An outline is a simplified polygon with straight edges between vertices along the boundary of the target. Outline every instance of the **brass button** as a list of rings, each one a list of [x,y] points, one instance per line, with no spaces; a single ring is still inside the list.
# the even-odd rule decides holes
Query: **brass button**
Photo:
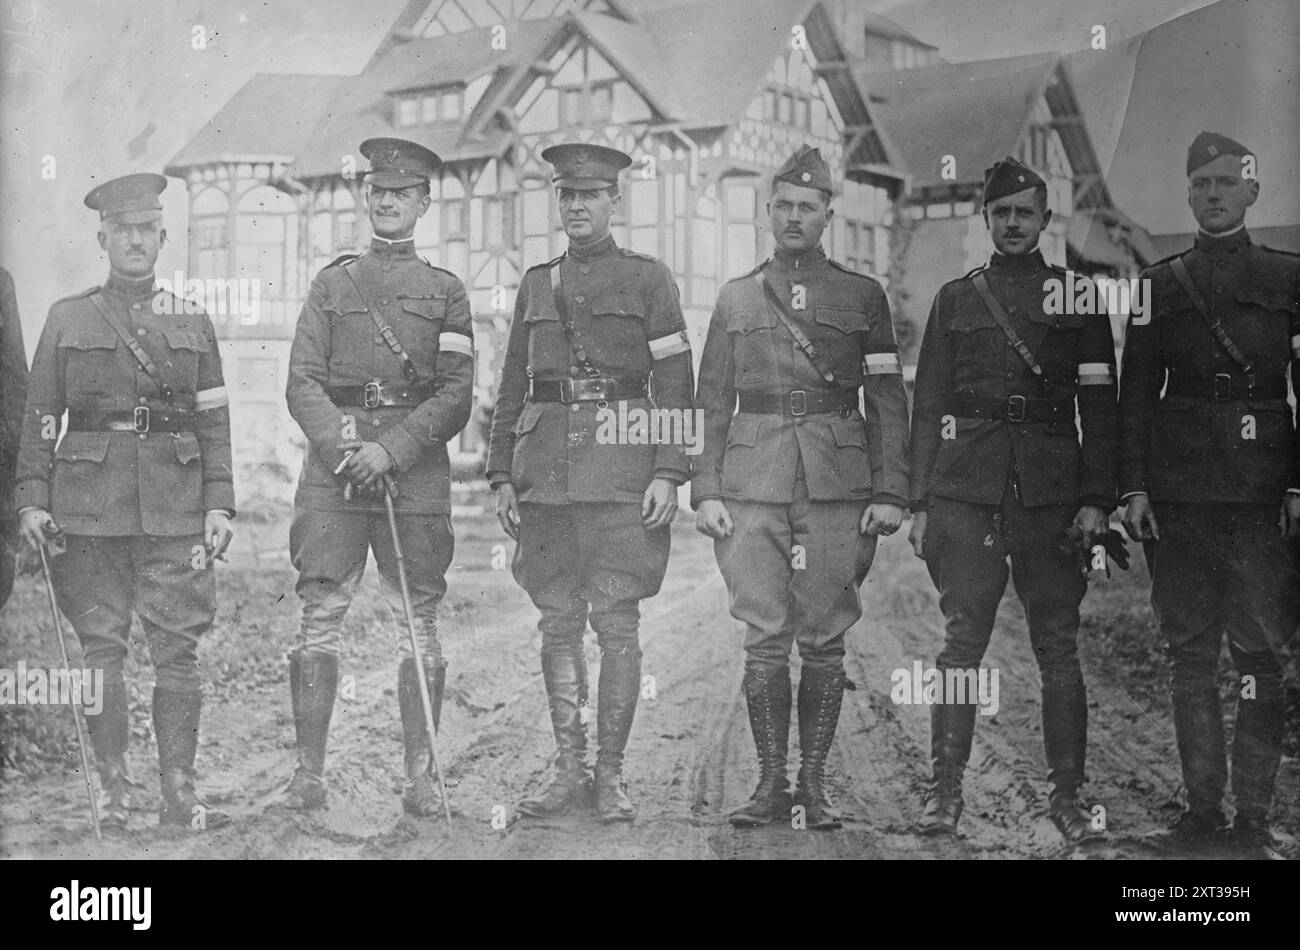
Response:
[[[147,330],[144,328],[138,328],[136,332],[138,337],[143,337],[147,334]]]
[[[575,413],[580,411],[580,407],[578,403],[570,403],[570,411]]]
[[[580,273],[585,275],[590,273],[591,269],[588,265],[581,265],[579,268]]]
[[[379,302],[382,305],[386,305],[390,302],[388,298],[381,298]]]
[[[372,426],[377,427],[381,426],[381,420],[378,418],[372,418]]]
[[[384,264],[381,269],[386,272],[391,271],[392,267],[388,264]]]
[[[131,309],[134,310],[140,310],[141,308],[139,303],[134,303],[132,304],[131,305]]]
[[[582,295],[578,295],[574,297],[575,302],[581,304],[585,302],[586,297]]]
[[[147,404],[147,398],[141,395],[138,399],[139,404],[143,405]]]
[[[571,366],[569,372],[571,376],[577,376],[581,371],[578,366]]]
[[[383,337],[376,336],[373,340],[374,344],[379,345],[383,343]]]

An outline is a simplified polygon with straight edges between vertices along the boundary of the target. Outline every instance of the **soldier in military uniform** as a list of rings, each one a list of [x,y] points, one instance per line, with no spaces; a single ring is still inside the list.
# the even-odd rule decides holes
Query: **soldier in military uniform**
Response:
[[[901,524],[906,503],[908,426],[906,399],[888,302],[880,283],[829,260],[820,245],[836,186],[818,149],[804,147],[795,153],[773,178],[769,210],[776,249],[774,258],[725,285],[713,313],[701,362],[697,401],[706,421],[703,451],[696,461],[691,492],[698,530],[714,538],[716,557],[728,590],[732,616],[746,624],[743,688],[760,765],[759,783],[751,799],[728,816],[737,825],[763,825],[792,815],[786,761],[792,699],[788,654],[796,643],[803,661],[798,696],[800,763],[795,801],[805,809],[806,828],[840,828],[841,817],[823,788],[823,772],[848,684],[844,671],[845,633],[862,614],[858,591],[872,563],[878,536],[892,534]],[[865,414],[859,412],[859,389],[863,389]]]
[[[0,268],[0,609],[5,604],[11,592],[15,565],[12,543],[16,538],[13,504],[13,480],[21,433],[21,422],[27,395],[28,367],[13,281],[8,272]]]
[[[290,688],[297,735],[298,765],[286,793],[288,807],[305,810],[322,807],[326,800],[324,769],[328,731],[337,689],[341,625],[361,579],[369,551],[374,550],[383,594],[399,628],[398,694],[405,749],[404,810],[416,816],[436,815],[440,806],[414,659],[406,633],[395,549],[382,493],[395,491],[395,507],[436,728],[439,721],[446,667],[437,630],[436,609],[446,590],[445,574],[453,555],[448,444],[467,424],[472,406],[473,334],[467,294],[459,279],[417,257],[413,236],[416,221],[430,208],[429,178],[442,164],[436,153],[415,143],[390,137],[364,141],[359,149],[372,165],[365,179],[372,238],[366,253],[340,257],[315,276],[298,322],[291,351],[287,396],[289,409],[310,442],[296,493],[290,543],[302,606],[300,631],[289,657]]]
[[[1109,512],[1115,507],[1116,426],[1114,349],[1107,317],[1048,312],[1049,281],[1066,279],[1066,271],[1046,264],[1036,244],[1050,218],[1044,181],[1028,167],[1009,157],[986,171],[983,214],[996,250],[988,264],[942,286],[933,304],[921,346],[915,386],[911,454],[914,552],[923,559],[939,592],[947,638],[935,666],[952,685],[931,708],[933,778],[919,830],[927,834],[955,833],[962,807],[961,780],[971,747],[977,708],[973,697],[957,693],[981,665],[1008,577],[1008,558],[1041,674],[1044,740],[1051,784],[1049,815],[1069,843],[1099,836],[1077,796],[1085,777],[1087,698],[1076,649],[1080,605],[1087,586],[1076,556],[1058,550],[1062,531],[1071,528],[1085,550],[1107,537]],[[1082,446],[1076,428],[1076,406],[1082,429]]]
[[[1132,322],[1124,352],[1121,396],[1120,490],[1126,505],[1124,524],[1131,538],[1143,542],[1153,583],[1152,603],[1171,661],[1174,720],[1188,803],[1173,830],[1177,844],[1196,845],[1220,841],[1226,824],[1221,805],[1227,779],[1223,717],[1215,677],[1224,634],[1240,677],[1231,763],[1236,812],[1231,838],[1245,852],[1260,855],[1270,847],[1266,820],[1281,752],[1283,721],[1283,669],[1294,662],[1294,636],[1300,617],[1300,582],[1293,560],[1295,540],[1300,533],[1300,440],[1296,439],[1286,380],[1289,364],[1294,387],[1300,359],[1300,258],[1253,244],[1244,217],[1259,195],[1252,152],[1224,135],[1202,132],[1188,152],[1189,203],[1199,226],[1194,248],[1143,271],[1154,299],[1149,322]]]
[[[553,167],[559,210],[568,240],[567,253],[526,273],[518,293],[491,428],[487,473],[498,494],[498,517],[507,533],[518,540],[512,571],[540,611],[541,661],[558,752],[555,778],[541,793],[518,804],[523,816],[546,817],[590,805],[591,782],[582,709],[588,696],[583,636],[589,619],[601,649],[597,715],[596,810],[600,822],[633,820],[637,811],[626,792],[622,765],[640,690],[639,601],[658,592],[666,568],[678,486],[690,476],[684,444],[670,438],[653,445],[628,427],[627,438],[602,437],[602,414],[654,410],[686,412],[692,405],[692,361],[676,285],[669,269],[659,260],[616,246],[609,223],[620,201],[618,177],[632,159],[616,149],[565,143],[542,152]]]
[[[108,181],[87,194],[85,204],[100,213],[99,242],[110,258],[108,282],[53,304],[37,346],[23,421],[15,495],[22,537],[35,547],[63,532],[67,552],[50,559],[57,601],[81,640],[86,667],[103,671],[103,709],[86,718],[104,789],[103,821],[110,825],[125,826],[131,806],[128,705],[123,670],[134,612],[143,625],[156,675],[152,706],[162,789],[161,822],[211,830],[229,823],[229,814],[206,806],[192,787],[202,699],[197,657],[198,640],[212,627],[216,607],[214,562],[231,541],[234,506],[227,396],[214,329],[206,314],[154,287],[154,265],[167,233],[161,228],[163,175],[135,174]],[[65,409],[68,423],[56,447],[57,428]]]

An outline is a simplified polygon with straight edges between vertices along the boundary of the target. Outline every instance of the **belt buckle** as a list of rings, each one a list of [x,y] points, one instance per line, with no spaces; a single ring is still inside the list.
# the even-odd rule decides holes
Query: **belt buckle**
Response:
[[[590,377],[584,381],[584,394],[599,401],[605,401],[609,398],[611,390],[611,379],[604,377]]]
[[[1215,375],[1213,387],[1213,398],[1217,401],[1230,401],[1232,397],[1232,376],[1228,373],[1220,373]]]
[[[134,433],[142,435],[148,433],[150,428],[150,411],[149,406],[134,406],[133,413],[133,423]]]
[[[1027,407],[1026,397],[1019,394],[1008,396],[1007,405],[1007,421],[1013,423],[1025,423]]]
[[[560,396],[560,402],[564,404],[569,404],[574,402],[576,397],[575,388],[575,380],[571,377],[563,377],[559,380]]]
[[[380,393],[380,384],[378,380],[365,383],[363,387],[363,407],[370,410],[378,408],[381,400]]]
[[[807,392],[802,390],[789,392],[791,416],[800,417],[807,415]]]

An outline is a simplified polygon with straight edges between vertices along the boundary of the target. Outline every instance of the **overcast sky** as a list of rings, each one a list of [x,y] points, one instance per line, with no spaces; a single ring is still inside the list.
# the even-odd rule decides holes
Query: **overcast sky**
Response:
[[[132,171],[160,169],[256,71],[356,74],[404,5],[404,0],[272,0],[260,3],[207,0],[122,0],[91,5],[80,0],[0,0],[0,107],[4,129],[0,153],[0,260],[15,276],[30,337],[51,301],[102,280],[103,258],[94,240],[95,220],[80,202],[92,183]],[[872,7],[900,22],[951,61],[1088,48],[1094,24],[1107,25],[1108,54],[1075,59],[1072,66],[1115,202],[1155,233],[1190,230],[1181,165],[1187,142],[1203,127],[1217,128],[1259,149],[1266,196],[1254,214],[1255,223],[1300,222],[1295,187],[1283,192],[1277,185],[1296,182],[1296,57],[1300,3],[1295,0],[1225,0],[1171,25],[1168,36],[1153,42],[1124,41],[1207,3],[1201,0],[879,0]],[[184,266],[184,220],[180,183],[172,183],[167,220],[175,239],[164,251],[158,269],[163,275]],[[192,29],[201,23],[207,31],[207,49],[191,48]],[[53,180],[41,176],[47,154],[55,163]]]

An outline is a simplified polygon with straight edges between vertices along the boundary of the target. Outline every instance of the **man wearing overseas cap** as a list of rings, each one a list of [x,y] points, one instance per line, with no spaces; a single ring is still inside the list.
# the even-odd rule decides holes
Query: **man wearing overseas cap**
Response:
[[[1029,636],[1040,669],[1044,743],[1050,784],[1049,817],[1071,845],[1101,836],[1077,795],[1085,779],[1087,704],[1076,643],[1086,582],[1077,554],[1109,539],[1108,516],[1115,506],[1116,425],[1114,348],[1108,318],[1049,312],[1050,286],[1068,280],[1065,270],[1046,264],[1036,245],[1050,218],[1045,180],[1015,158],[1006,158],[986,171],[982,212],[996,250],[988,264],[944,285],[936,295],[924,333],[915,381],[911,455],[912,542],[938,589],[947,636],[935,664],[950,685],[931,705],[933,775],[918,830],[925,834],[954,834],[963,807],[962,776],[970,754],[977,710],[974,687],[1010,573],[1026,614]]]
[[[398,699],[404,738],[403,807],[408,814],[431,817],[441,810],[417,677],[425,676],[437,728],[447,670],[437,630],[437,606],[446,591],[445,574],[453,555],[448,444],[466,425],[471,411],[474,348],[470,306],[461,280],[417,257],[413,236],[416,222],[431,206],[429,179],[443,164],[437,155],[417,143],[394,138],[364,140],[359,152],[371,162],[365,181],[371,240],[364,253],[339,257],[315,276],[299,318],[291,351],[287,390],[288,408],[310,442],[297,488],[290,543],[302,610],[299,633],[289,656],[290,689],[297,737],[298,763],[283,803],[300,811],[326,805],[325,763],[328,731],[337,690],[342,623],[362,577],[369,552],[373,550],[398,645]],[[393,492],[425,670],[417,670],[405,627],[396,554],[383,496]]]
[[[553,165],[559,215],[569,242],[563,256],[527,270],[518,293],[491,427],[487,475],[498,496],[498,516],[506,533],[517,540],[513,572],[540,612],[541,662],[558,753],[554,779],[540,794],[517,805],[524,816],[548,817],[590,807],[592,786],[585,722],[588,682],[582,639],[589,620],[602,654],[597,695],[596,817],[602,822],[631,821],[637,815],[623,779],[623,760],[640,692],[639,601],[658,592],[665,573],[679,485],[690,476],[684,442],[662,431],[657,444],[630,424],[613,439],[602,435],[601,414],[626,409],[629,416],[653,409],[688,417],[692,406],[692,360],[677,288],[670,270],[655,258],[616,246],[609,224],[620,203],[619,174],[632,160],[613,148],[570,143],[549,147],[541,156]]]
[[[836,829],[842,818],[825,791],[823,774],[848,682],[844,671],[845,633],[861,616],[859,590],[873,559],[878,537],[897,531],[906,506],[908,426],[906,400],[889,305],[880,282],[830,261],[820,246],[836,187],[819,150],[802,146],[774,176],[768,208],[776,249],[773,258],[725,285],[714,309],[701,362],[697,400],[706,421],[703,451],[696,461],[691,489],[697,529],[715,539],[715,554],[729,594],[731,614],[745,624],[743,689],[761,770],[753,797],[728,815],[733,825],[752,826],[792,820],[792,806],[800,805],[805,828]],[[796,793],[792,801],[786,767],[792,700],[789,654],[796,643],[803,662],[797,698],[800,760]]]
[[[99,212],[98,244],[108,253],[110,268],[106,283],[54,303],[43,329],[32,368],[17,469],[15,497],[23,538],[33,546],[63,540],[67,550],[49,561],[60,609],[72,622],[90,669],[103,669],[103,709],[86,718],[103,785],[102,821],[110,827],[126,827],[132,807],[127,688],[122,674],[134,612],[144,628],[155,673],[153,715],[162,791],[161,822],[204,830],[229,824],[229,814],[207,806],[194,792],[193,777],[202,700],[197,661],[198,640],[212,627],[216,605],[213,559],[220,558],[233,536],[228,522],[234,516],[229,417],[218,346],[210,319],[192,304],[165,296],[154,284],[154,266],[165,237],[160,196],[168,181],[159,174],[135,174],[105,182],[86,195],[85,205]],[[57,427],[66,409],[68,421],[60,439]]]
[[[1259,194],[1254,155],[1245,146],[1221,134],[1201,132],[1191,144],[1186,161],[1189,203],[1199,227],[1193,248],[1144,270],[1154,301],[1150,323],[1130,327],[1123,356],[1119,487],[1126,506],[1124,525],[1131,538],[1143,542],[1152,579],[1152,604],[1171,659],[1174,722],[1188,806],[1173,828],[1171,843],[1192,848],[1224,843],[1223,800],[1228,774],[1217,665],[1225,633],[1238,677],[1230,778],[1237,812],[1228,842],[1254,858],[1276,855],[1266,824],[1282,748],[1284,670],[1295,676],[1296,631],[1300,616],[1300,581],[1292,561],[1300,526],[1300,447],[1288,401],[1287,369],[1294,388],[1300,366],[1300,257],[1253,244],[1244,219]]]

